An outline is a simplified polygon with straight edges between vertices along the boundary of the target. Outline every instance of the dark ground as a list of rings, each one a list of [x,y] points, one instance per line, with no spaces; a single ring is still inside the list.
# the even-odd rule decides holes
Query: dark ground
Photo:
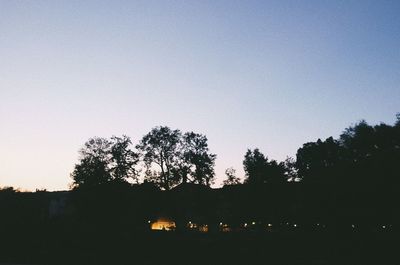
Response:
[[[35,264],[145,264],[153,265],[182,264],[248,264],[295,265],[314,265],[337,264],[343,265],[368,264],[375,265],[400,264],[400,260],[397,255],[400,244],[397,236],[393,233],[374,232],[366,233],[353,232],[339,233],[325,231],[311,232],[300,231],[290,232],[260,232],[212,233],[202,234],[196,233],[154,232],[131,233],[126,229],[115,229],[120,232],[110,232],[104,233],[99,230],[85,231],[68,231],[55,229],[49,233],[43,234],[38,231],[27,230],[17,235],[3,227],[0,249],[0,263]]]

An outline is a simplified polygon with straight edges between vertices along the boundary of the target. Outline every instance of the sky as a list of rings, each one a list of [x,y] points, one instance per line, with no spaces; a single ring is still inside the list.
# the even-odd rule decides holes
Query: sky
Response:
[[[66,190],[71,182],[70,174],[78,160],[78,151],[91,136],[108,137],[125,134],[130,136],[135,144],[153,127],[162,125],[205,134],[208,138],[211,151],[217,154],[216,167],[216,188],[223,181],[225,169],[232,166],[237,170],[238,176],[243,176],[242,161],[247,148],[258,148],[271,159],[283,160],[288,156],[295,157],[296,151],[302,144],[331,136],[337,138],[345,128],[364,118],[369,124],[383,123],[393,124],[400,107],[400,1],[282,1],[205,1],[26,1],[0,0],[0,186],[12,186],[26,190],[45,189],[52,190]]]

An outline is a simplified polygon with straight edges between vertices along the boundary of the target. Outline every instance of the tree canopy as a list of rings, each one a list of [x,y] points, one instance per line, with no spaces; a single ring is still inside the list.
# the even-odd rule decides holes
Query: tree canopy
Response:
[[[167,191],[172,187],[180,183],[192,182],[199,184],[203,184],[208,186],[212,184],[215,175],[214,170],[216,155],[209,152],[207,140],[206,136],[192,132],[183,133],[179,130],[172,130],[168,127],[164,126],[154,128],[142,138],[140,142],[136,147],[146,167],[146,172],[145,179],[150,182],[154,182]]]
[[[125,182],[130,179],[137,180],[137,175],[134,167],[138,161],[138,155],[128,148],[131,144],[131,139],[126,136],[118,137],[114,136],[109,139],[97,137],[89,139],[84,145],[79,152],[80,154],[79,163],[75,165],[74,171],[71,174],[73,181],[72,187],[76,188],[81,187],[91,187],[111,182]]]
[[[324,187],[325,191],[324,195],[332,203],[333,198],[346,198],[355,191],[373,192],[378,196],[379,188],[390,183],[399,184],[398,170],[397,166],[400,160],[400,114],[397,114],[394,125],[380,124],[372,126],[363,120],[345,129],[338,139],[331,137],[324,140],[319,139],[314,142],[305,143],[302,147],[297,150],[296,159],[288,158],[282,162],[270,159],[257,148],[247,150],[243,162],[245,177],[243,184],[264,184],[268,185],[289,182],[302,182],[307,187],[315,190],[319,187]],[[154,128],[144,136],[135,147],[137,151],[131,150],[132,142],[128,136],[105,138],[96,137],[89,139],[79,151],[80,157],[71,175],[73,182],[72,187],[94,186],[114,182],[129,182],[142,180],[155,184],[161,189],[168,190],[181,183],[192,183],[209,186],[213,184],[215,179],[215,165],[216,155],[210,152],[208,145],[208,140],[205,135],[193,132],[184,132],[164,126]],[[240,179],[236,176],[236,172],[232,167],[226,170],[226,178],[222,184],[226,185],[240,184]],[[381,198],[386,198],[395,192],[390,191]]]
[[[223,182],[224,187],[225,186],[236,185],[241,184],[241,183],[240,179],[236,176],[236,170],[232,167],[225,169],[225,172],[226,178]]]
[[[149,133],[144,136],[136,147],[138,150],[141,158],[147,169],[145,178],[150,182],[156,183],[166,190],[169,190],[171,186],[175,185],[179,182],[180,178],[178,174],[180,148],[182,135],[179,130],[172,130],[168,127],[164,126],[160,126],[152,129]]]
[[[283,163],[279,163],[275,160],[270,160],[257,148],[253,150],[248,149],[245,155],[243,162],[244,169],[246,176],[245,183],[251,184],[282,183],[285,179],[284,175],[285,171]]]

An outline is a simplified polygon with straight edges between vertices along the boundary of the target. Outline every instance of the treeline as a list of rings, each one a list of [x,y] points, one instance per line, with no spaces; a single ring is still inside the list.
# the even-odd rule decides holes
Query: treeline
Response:
[[[399,172],[400,158],[400,113],[393,125],[384,124],[372,125],[362,121],[345,129],[338,139],[330,138],[307,143],[298,149],[295,159],[289,158],[281,162],[269,159],[259,149],[247,150],[243,162],[245,177],[243,181],[236,176],[235,169],[229,167],[226,171],[226,178],[223,182],[226,191],[231,191],[224,198],[233,196],[233,190],[240,190],[237,197],[225,200],[229,206],[241,215],[245,212],[251,215],[246,209],[252,209],[254,214],[275,213],[273,219],[280,220],[289,219],[311,223],[317,223],[322,220],[340,223],[361,223],[367,220],[372,223],[395,223],[398,210],[400,176]],[[215,178],[214,168],[216,156],[210,152],[206,135],[190,132],[183,132],[165,127],[155,127],[134,146],[129,136],[118,137],[114,136],[109,139],[96,137],[88,140],[80,151],[80,157],[71,176],[73,181],[71,187],[75,191],[96,190],[115,190],[115,195],[120,189],[127,190],[142,182],[151,190],[157,189],[168,190],[182,183],[191,183],[207,186],[213,185]],[[109,203],[112,196],[104,196],[106,202],[110,204],[110,210],[118,205]],[[147,198],[146,201],[157,201],[157,207],[162,203],[163,199]],[[13,188],[3,189],[0,193],[14,193]],[[99,201],[100,196],[95,196],[93,204]],[[143,207],[147,204],[138,197]],[[215,207],[211,204],[203,206],[210,208]]]
[[[131,150],[132,140],[127,136],[118,137],[114,136],[109,139],[96,137],[88,140],[80,151],[80,157],[79,161],[71,175],[73,181],[72,188],[86,188],[108,183],[126,183],[131,182],[138,183],[141,175],[144,181],[152,183],[165,190],[169,190],[173,187],[181,183],[195,183],[209,186],[214,183],[215,175],[214,167],[215,163],[216,155],[211,153],[208,148],[207,137],[204,135],[192,132],[183,133],[179,130],[175,130],[165,127],[155,127],[141,139],[135,150]]]
[[[248,150],[245,154],[243,162],[245,177],[243,182],[236,176],[235,169],[227,168],[223,185],[248,184],[267,184],[297,181],[320,184],[330,182],[330,186],[339,183],[348,187],[356,185],[363,187],[369,183],[387,183],[397,181],[396,174],[396,165],[399,161],[400,123],[400,113],[394,125],[381,124],[372,126],[363,121],[345,129],[342,135],[337,140],[330,137],[323,141],[319,139],[315,142],[306,143],[297,151],[296,159],[288,157],[285,161],[281,162],[271,160],[258,149]],[[164,190],[168,190],[181,183],[195,183],[209,186],[215,182],[215,174],[214,170],[216,155],[209,152],[207,137],[201,134],[190,132],[183,133],[179,130],[173,130],[167,127],[155,127],[141,139],[139,143],[132,149],[132,140],[127,136],[118,137],[114,136],[109,139],[96,137],[88,140],[80,151],[80,159],[71,175],[73,181],[72,188],[98,185],[110,182],[137,182],[141,181],[153,183]]]
[[[216,155],[209,152],[207,136],[201,134],[190,132],[183,133],[179,130],[173,130],[168,127],[161,126],[154,128],[140,140],[135,149],[131,149],[132,143],[131,138],[125,135],[121,137],[113,136],[109,139],[97,137],[89,139],[80,150],[80,159],[71,175],[73,180],[72,188],[85,188],[113,182],[126,183],[139,183],[140,181],[152,183],[164,190],[168,190],[177,185],[184,183],[194,183],[209,186],[215,183],[215,174],[214,170]],[[269,160],[258,148],[246,152],[243,163],[246,177],[242,183],[251,184],[262,184],[298,180],[295,159],[289,158],[280,163],[274,160]],[[237,177],[235,168],[227,168],[226,173],[226,178],[223,182],[224,185],[231,185],[242,184],[241,178]]]
[[[302,213],[296,216],[307,216],[308,222],[322,220],[338,220],[358,223],[367,220],[377,223],[382,222],[376,219],[393,220],[399,199],[397,190],[400,183],[400,176],[398,166],[400,162],[400,113],[393,125],[384,124],[370,125],[363,120],[345,129],[337,140],[332,137],[303,144],[298,150],[295,159],[289,158],[281,162],[269,159],[259,149],[247,150],[243,162],[245,177],[243,181],[236,176],[235,169],[229,167],[226,171],[226,178],[223,182],[225,187],[239,185],[254,186],[266,186],[270,194],[259,196],[258,202],[254,203],[256,209],[263,209],[266,200],[273,201],[274,208],[290,208]],[[192,132],[183,133],[179,130],[173,130],[167,127],[156,127],[143,137],[133,150],[131,140],[128,136],[90,139],[80,151],[81,157],[72,174],[73,189],[82,189],[108,183],[139,183],[140,180],[164,190],[168,190],[182,183],[192,183],[210,186],[215,180],[214,168],[216,155],[209,152],[207,136]]]

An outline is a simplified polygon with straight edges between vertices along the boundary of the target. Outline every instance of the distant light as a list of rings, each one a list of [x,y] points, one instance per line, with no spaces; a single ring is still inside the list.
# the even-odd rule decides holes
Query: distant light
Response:
[[[148,219],[148,223],[151,223],[150,219],[149,221]]]
[[[257,223],[253,221],[252,224],[253,225],[255,225]]]
[[[269,222],[268,227],[272,227],[272,224],[270,223]]]
[[[221,222],[218,224],[221,226],[224,224]]]
[[[191,224],[191,221],[189,221],[189,224]]]
[[[319,226],[321,224],[318,223],[315,225]]]
[[[387,227],[384,225],[381,227],[384,229]]]
[[[354,224],[350,225],[353,227],[351,228],[355,228],[355,225]]]
[[[244,223],[244,227],[247,227],[248,224],[246,223]]]
[[[297,227],[297,224],[292,225],[295,227]]]

